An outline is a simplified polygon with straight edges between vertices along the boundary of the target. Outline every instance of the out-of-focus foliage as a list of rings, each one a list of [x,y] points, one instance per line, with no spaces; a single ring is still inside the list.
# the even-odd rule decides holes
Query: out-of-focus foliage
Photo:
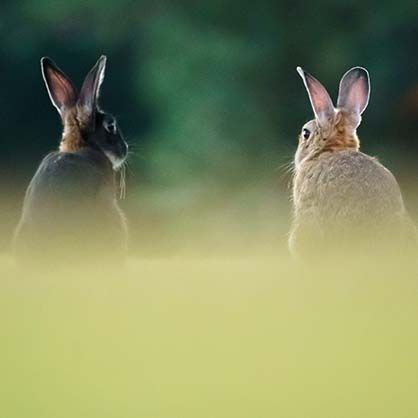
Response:
[[[233,0],[204,2],[178,1],[75,1],[2,1],[0,27],[1,41],[1,103],[3,157],[15,160],[22,156],[29,160],[36,159],[46,150],[55,146],[54,140],[58,135],[58,120],[49,104],[40,76],[38,62],[41,55],[50,55],[79,82],[99,54],[108,53],[110,60],[103,101],[105,106],[118,114],[130,139],[136,143],[137,163],[151,177],[173,182],[215,174],[241,177],[237,166],[263,163],[272,166],[293,151],[293,139],[302,123],[311,113],[303,87],[294,69],[301,64],[326,84],[332,94],[336,94],[339,78],[352,65],[364,65],[371,71],[373,96],[361,131],[366,148],[384,153],[390,148],[404,152],[411,148],[418,149],[414,131],[406,128],[416,127],[418,99],[410,96],[418,86],[416,43],[418,32],[418,6],[415,1],[385,2],[370,0],[365,2],[343,1],[301,2],[262,0],[258,2]],[[407,126],[400,126],[399,118],[404,118]]]
[[[52,0],[4,0],[0,7],[0,118],[2,125],[2,178],[12,179],[20,195],[43,154],[56,147],[60,133],[59,119],[50,103],[40,76],[39,59],[48,54],[79,83],[101,53],[110,56],[102,100],[103,106],[116,115],[132,146],[130,189],[129,198],[131,202],[139,199],[141,187],[156,193],[153,200],[168,211],[190,204],[196,191],[211,193],[211,187],[258,183],[263,176],[280,179],[278,167],[291,160],[296,146],[295,138],[302,124],[312,115],[307,96],[295,67],[300,64],[320,79],[335,99],[340,77],[350,67],[361,64],[370,70],[372,82],[372,98],[359,131],[365,151],[379,156],[397,175],[406,191],[409,181],[417,178],[416,159],[418,148],[418,3],[412,0],[394,1],[342,1],[300,2],[281,0],[214,0],[210,1]],[[282,185],[282,200],[286,200],[286,185]],[[406,193],[409,201],[415,197]]]

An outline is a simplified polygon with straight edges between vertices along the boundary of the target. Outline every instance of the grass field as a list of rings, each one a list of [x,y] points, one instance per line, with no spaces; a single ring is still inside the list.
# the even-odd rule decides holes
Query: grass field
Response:
[[[349,268],[336,261],[313,267],[297,265],[285,255],[260,255],[204,258],[186,256],[146,259],[130,259],[126,269],[112,272],[99,265],[91,272],[21,272],[5,257],[1,265],[0,315],[2,340],[0,348],[0,416],[10,418],[135,418],[187,418],[191,417],[224,418],[390,417],[407,418],[418,416],[418,280],[416,264],[395,260],[380,263],[362,262]]]

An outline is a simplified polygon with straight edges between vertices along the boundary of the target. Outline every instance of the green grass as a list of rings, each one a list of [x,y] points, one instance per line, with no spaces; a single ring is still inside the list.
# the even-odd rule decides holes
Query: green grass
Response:
[[[126,271],[115,273],[98,270],[94,273],[77,274],[53,272],[46,274],[20,272],[5,258],[1,267],[0,315],[2,340],[0,348],[0,416],[10,418],[138,418],[187,418],[191,417],[224,418],[390,417],[407,418],[418,416],[416,394],[418,390],[418,286],[416,265],[406,266],[394,261],[377,266],[369,263],[346,269],[338,263],[312,268],[297,266],[284,255],[275,257],[190,258],[186,257],[129,261]]]

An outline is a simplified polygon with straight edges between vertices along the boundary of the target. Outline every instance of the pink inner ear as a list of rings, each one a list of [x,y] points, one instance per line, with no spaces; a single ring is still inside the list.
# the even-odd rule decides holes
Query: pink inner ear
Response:
[[[352,86],[347,95],[344,106],[345,107],[354,111],[360,114],[364,109],[364,108],[367,103],[367,89],[363,80],[359,80]]]
[[[72,87],[67,80],[57,73],[48,69],[49,88],[53,99],[58,108],[69,107],[74,106],[76,99],[75,93]]]
[[[320,124],[327,123],[334,113],[334,106],[330,97],[326,89],[322,85],[321,83],[308,74],[305,74],[305,81],[306,85],[314,112]]]
[[[356,68],[349,70],[343,77],[341,81],[338,102],[338,107],[348,112],[355,113],[361,115],[367,106],[369,98],[369,80],[367,71],[357,66]]]
[[[324,89],[319,86],[316,86],[314,83],[310,89],[311,96],[316,113],[323,113],[328,111],[330,107],[330,101],[328,95],[324,90]]]
[[[70,97],[71,97],[71,91],[69,91],[68,87],[65,82],[64,82],[58,77],[54,82],[58,87],[59,88],[55,88],[55,93],[57,98],[60,102],[64,104],[68,102]]]

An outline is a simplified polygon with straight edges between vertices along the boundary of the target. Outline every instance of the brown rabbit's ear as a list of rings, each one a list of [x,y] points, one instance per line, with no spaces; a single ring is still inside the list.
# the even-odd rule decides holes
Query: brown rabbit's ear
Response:
[[[89,123],[94,128],[94,118],[97,108],[97,104],[101,85],[104,79],[107,56],[102,55],[86,77],[83,83],[79,96],[77,104],[82,114],[83,119]]]
[[[71,81],[56,65],[52,60],[47,57],[43,57],[41,60],[41,65],[42,75],[51,101],[62,117],[65,110],[75,106],[77,99],[77,92]]]
[[[360,116],[367,107],[370,95],[370,86],[369,73],[365,68],[359,67],[354,67],[346,73],[342,78],[340,84],[338,100],[338,107],[356,115]]]
[[[325,127],[329,126],[330,123],[335,115],[335,111],[333,103],[326,89],[321,83],[308,73],[304,71],[301,67],[297,67],[297,70],[303,81],[309,96],[312,107],[316,118],[320,126]]]

